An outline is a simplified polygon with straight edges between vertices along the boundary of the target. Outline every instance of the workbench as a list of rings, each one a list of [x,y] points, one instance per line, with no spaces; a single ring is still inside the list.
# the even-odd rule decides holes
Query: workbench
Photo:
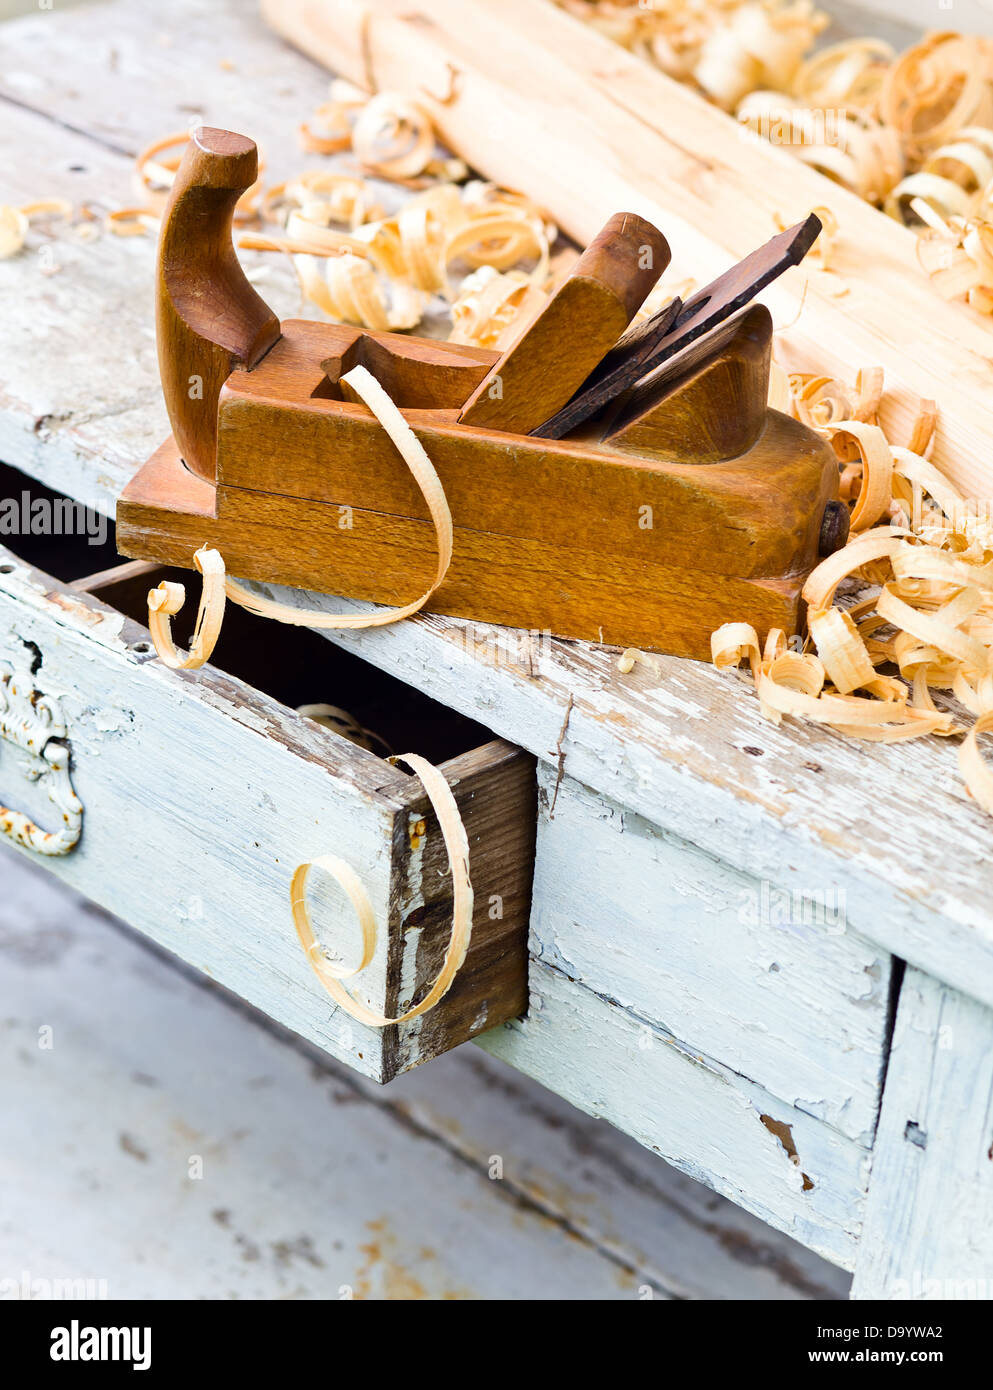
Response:
[[[619,674],[616,650],[422,615],[387,629],[301,635],[313,699],[349,705],[348,688],[382,672],[450,713],[459,778],[479,778],[480,802],[537,763],[527,1016],[479,1033],[478,1044],[854,1275],[855,1297],[989,1297],[993,1289],[993,923],[989,853],[993,822],[967,798],[949,744],[863,745],[819,729],[764,721],[747,680],[671,657]],[[375,906],[391,913],[398,872],[415,898],[414,861],[397,834],[409,809],[391,769],[298,716],[280,699],[220,669],[198,677],[163,669],[124,600],[127,578],[82,585],[52,579],[26,537],[10,537],[0,561],[0,655],[62,706],[84,825],[78,850],[44,867],[329,1052],[356,1065],[362,1044],[288,945],[287,861],[345,845],[372,877]],[[252,134],[276,179],[313,163],[294,146],[296,126],[325,96],[326,75],[268,34],[249,6],[184,0],[160,15],[152,4],[118,1],[97,25],[90,11],[39,14],[0,28],[0,198],[11,204],[58,196],[108,209],[128,202],[133,155],[157,135],[200,121]],[[53,237],[0,264],[0,459],[39,483],[112,517],[119,493],[168,432],[154,355],[152,238],[77,240],[53,223]],[[413,1028],[377,1079],[432,1057],[441,1047]],[[273,264],[263,291],[281,317],[299,313],[291,276]],[[16,805],[26,792],[0,747],[0,791]],[[284,601],[358,612],[359,603],[279,592]]]

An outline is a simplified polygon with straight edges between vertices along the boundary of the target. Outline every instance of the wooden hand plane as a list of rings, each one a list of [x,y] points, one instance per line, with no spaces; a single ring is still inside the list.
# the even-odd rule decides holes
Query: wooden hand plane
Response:
[[[257,151],[250,139],[202,127],[188,146],[163,217],[157,267],[157,331],[161,378],[174,434],[137,474],[119,501],[117,537],[122,554],[193,569],[195,552],[206,543],[220,550],[231,575],[398,606],[429,587],[436,564],[434,530],[424,498],[384,428],[341,380],[354,366],[365,365],[392,398],[435,465],[454,519],[454,553],[450,569],[427,608],[463,618],[708,659],[710,631],[729,619],[797,633],[803,620],[800,590],[811,568],[848,534],[834,454],[816,433],[767,406],[772,327],[767,309],[748,301],[771,276],[800,257],[816,230],[803,223],[785,249],[779,237],[759,254],[763,273],[722,279],[683,306],[676,300],[646,325],[629,326],[669,258],[662,233],[631,213],[613,218],[546,306],[504,354],[408,336],[307,321],[278,321],[243,275],[230,240],[233,205],[257,175]],[[702,313],[717,295],[730,319]]]

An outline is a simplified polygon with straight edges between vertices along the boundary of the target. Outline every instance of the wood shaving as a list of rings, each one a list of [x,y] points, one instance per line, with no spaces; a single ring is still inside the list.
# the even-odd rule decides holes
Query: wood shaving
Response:
[[[24,248],[32,220],[50,216],[69,218],[72,214],[72,205],[63,199],[45,199],[18,206],[0,205],[0,259],[7,259],[17,254]]]
[[[336,706],[324,703],[318,703],[298,706],[297,713],[322,725],[333,730],[348,741],[371,752],[384,756],[390,756],[393,750],[382,736],[363,725],[348,711]]]
[[[453,891],[453,912],[450,938],[441,970],[422,1001],[395,1017],[387,1017],[370,1008],[347,991],[341,981],[359,976],[375,956],[378,933],[374,910],[360,878],[346,861],[332,854],[298,866],[291,881],[290,897],[294,923],[303,949],[320,982],[338,1005],[354,1018],[369,1027],[381,1028],[409,1022],[433,1009],[448,993],[464,961],[471,942],[474,896],[470,875],[470,854],[467,834],[453,794],[441,771],[419,755],[409,753],[390,759],[393,763],[404,762],[420,780],[437,817],[448,855]],[[316,867],[331,875],[345,891],[357,915],[362,933],[362,953],[357,966],[345,966],[331,959],[315,937],[306,900],[307,878]]]
[[[384,217],[367,182],[354,176],[315,169],[267,191],[261,199],[261,215],[282,223],[282,234],[244,232],[238,239],[239,248],[291,254],[304,297],[330,318],[375,330],[400,331],[418,326],[433,296],[442,295],[451,305],[454,341],[489,345],[509,341],[540,310],[551,275],[551,246],[558,232],[537,206],[523,196],[478,180],[463,186],[441,182],[411,197],[394,216]],[[455,290],[449,277],[458,264],[472,268]],[[497,280],[474,273],[486,269],[511,278]]]
[[[311,123],[302,122],[298,129],[298,137],[301,148],[306,152],[327,155],[347,150],[351,145],[351,127],[346,111],[339,103],[332,101],[320,105],[315,112]],[[319,126],[317,131],[311,130],[311,124]]]
[[[649,654],[633,648],[629,648],[622,652],[617,661],[616,668],[620,674],[630,674],[636,664],[646,665],[656,675],[661,676],[662,668],[658,660]]]
[[[434,155],[436,139],[432,118],[426,110],[410,98],[396,92],[382,91],[369,99],[358,114],[352,133],[352,148],[364,166],[372,173],[387,179],[404,179],[414,177],[424,172]]]
[[[993,314],[993,221],[953,216],[946,219],[934,210],[933,203],[914,198],[911,206],[927,227],[918,244],[919,258],[939,293],[945,298],[954,299],[964,295],[972,307],[986,314]]]
[[[762,648],[751,625],[728,622],[712,634],[712,658],[720,670],[748,660],[763,714],[775,723],[790,716],[826,725],[848,736],[879,742],[903,741],[928,735],[966,736],[959,753],[959,767],[968,790],[983,808],[993,813],[993,777],[976,740],[993,729],[993,521],[988,507],[963,499],[925,456],[937,422],[934,402],[923,402],[908,447],[891,444],[877,420],[883,383],[878,370],[860,373],[854,387],[820,377],[790,377],[792,413],[831,441],[838,455],[843,494],[852,505],[849,543],[815,567],[803,588],[809,633],[798,651],[781,630],[770,631]],[[973,718],[972,728],[934,703],[932,690],[948,691]],[[863,591],[853,603],[851,588]]]
[[[105,219],[105,229],[112,234],[121,237],[134,236],[145,236],[149,231],[156,232],[159,224],[158,216],[145,207],[132,207],[112,210]]]
[[[225,575],[223,561],[218,552],[204,546],[194,556],[197,571],[203,576],[203,586],[193,638],[189,652],[184,653],[176,648],[172,635],[171,621],[183,608],[186,596],[185,585],[165,580],[148,594],[149,627],[157,655],[168,668],[176,670],[197,670],[210,659],[221,631],[225,608]]]
[[[28,220],[21,210],[9,205],[0,205],[0,259],[6,259],[18,253],[24,246],[28,231]]]

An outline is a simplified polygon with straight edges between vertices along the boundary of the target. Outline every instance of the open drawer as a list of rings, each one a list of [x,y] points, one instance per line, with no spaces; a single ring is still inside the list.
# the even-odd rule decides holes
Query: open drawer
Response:
[[[133,563],[66,585],[0,547],[0,799],[5,842],[19,826],[22,851],[222,985],[364,1074],[382,1082],[526,1010],[527,938],[536,824],[535,768],[533,758],[313,635],[231,611],[213,664],[194,674],[171,672],[157,661],[144,625],[145,597],[163,573]],[[454,792],[468,835],[475,902],[472,944],[452,988],[435,1008],[405,1024],[374,1028],[355,1021],[327,995],[297,939],[290,904],[290,882],[297,865],[330,854],[344,859],[361,879],[379,925],[374,957],[347,985],[358,1001],[392,1018],[422,999],[441,967],[450,934],[453,895],[448,858],[437,821],[418,779],[295,710],[296,705],[322,702],[343,706],[400,752],[417,751],[439,765]],[[361,930],[351,903],[334,879],[314,869],[309,903],[316,936],[328,957],[351,964],[361,958]],[[40,829],[23,844],[28,820]]]

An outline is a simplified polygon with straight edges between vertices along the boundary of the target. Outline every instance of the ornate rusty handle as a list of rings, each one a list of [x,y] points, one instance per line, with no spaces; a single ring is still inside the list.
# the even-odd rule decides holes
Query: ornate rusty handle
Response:
[[[56,831],[45,831],[24,814],[0,804],[0,834],[17,844],[45,856],[62,856],[71,852],[80,840],[84,808],[73,788],[70,772],[70,751],[66,741],[66,726],[59,703],[36,689],[31,672],[16,671],[6,663],[0,663],[0,738],[31,754],[34,761],[26,775],[32,782],[47,778],[49,799],[62,815],[62,827]]]

